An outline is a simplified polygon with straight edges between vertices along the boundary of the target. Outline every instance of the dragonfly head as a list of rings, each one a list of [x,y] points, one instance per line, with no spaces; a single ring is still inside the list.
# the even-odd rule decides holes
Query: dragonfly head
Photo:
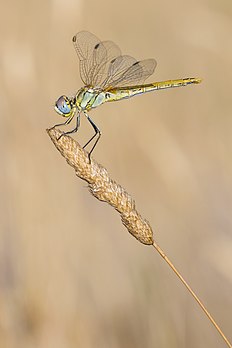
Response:
[[[74,102],[71,98],[67,98],[69,97],[63,95],[56,101],[55,106],[55,110],[56,112],[64,117],[69,117],[73,112],[75,107]]]

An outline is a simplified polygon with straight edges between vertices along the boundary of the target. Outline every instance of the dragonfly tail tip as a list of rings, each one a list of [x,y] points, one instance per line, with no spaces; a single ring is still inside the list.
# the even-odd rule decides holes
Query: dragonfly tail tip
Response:
[[[200,78],[195,78],[195,83],[198,84],[202,82],[202,79]]]

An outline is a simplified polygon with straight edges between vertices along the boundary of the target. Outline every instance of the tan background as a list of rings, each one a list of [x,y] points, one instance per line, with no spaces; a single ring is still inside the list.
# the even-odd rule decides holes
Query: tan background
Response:
[[[196,76],[205,79],[201,85],[163,91],[100,107],[90,114],[104,134],[93,156],[136,198],[138,208],[154,227],[156,239],[207,305],[228,336],[232,341],[232,177],[232,109],[231,105],[232,77],[232,1],[188,0],[99,1],[57,0],[48,1],[11,0],[1,3],[0,38],[0,121],[1,177],[0,286],[0,348],[34,348],[95,347],[107,348],[166,347],[226,347],[223,341],[172,272],[152,248],[141,245],[127,233],[114,210],[89,195],[85,183],[76,178],[74,173],[57,152],[46,134],[45,129],[63,120],[52,110],[55,100],[62,94],[73,94],[81,85],[78,69],[78,63],[71,41],[73,34],[84,29],[91,31],[103,40],[110,39],[116,42],[124,52],[140,59],[154,57],[159,62],[153,80]],[[81,130],[75,137],[83,144],[93,132],[83,118]]]

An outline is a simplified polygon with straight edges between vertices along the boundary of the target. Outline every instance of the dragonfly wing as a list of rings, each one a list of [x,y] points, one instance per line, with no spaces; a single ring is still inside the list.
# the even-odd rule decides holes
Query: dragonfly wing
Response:
[[[116,58],[111,61],[108,68],[108,77],[106,82],[105,80],[104,88],[113,88],[117,87],[130,86],[144,83],[147,78],[154,73],[155,68],[157,64],[154,59],[149,59],[138,61],[134,58],[130,56],[124,55]]]
[[[94,87],[99,86],[106,77],[106,74],[108,70],[108,64],[114,59],[121,54],[120,50],[117,45],[110,41],[101,41],[94,35],[89,32],[85,31],[81,31],[74,36],[72,40],[80,62],[80,74],[81,78],[85,85],[89,85]]]
[[[107,78],[103,82],[102,86],[103,88],[106,87],[113,86],[116,82],[121,76],[124,73],[129,69],[129,67],[133,65],[136,61],[136,59],[128,55],[121,55],[111,60],[108,67]]]

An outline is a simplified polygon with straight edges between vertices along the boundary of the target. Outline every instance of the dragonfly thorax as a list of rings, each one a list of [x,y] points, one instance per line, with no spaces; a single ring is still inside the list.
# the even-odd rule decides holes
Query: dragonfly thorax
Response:
[[[106,100],[106,94],[102,89],[96,88],[87,87],[83,87],[77,92],[76,96],[76,100],[75,102],[77,107],[80,111],[84,111],[84,110],[88,111],[93,108],[95,108],[100,105],[104,103]]]

